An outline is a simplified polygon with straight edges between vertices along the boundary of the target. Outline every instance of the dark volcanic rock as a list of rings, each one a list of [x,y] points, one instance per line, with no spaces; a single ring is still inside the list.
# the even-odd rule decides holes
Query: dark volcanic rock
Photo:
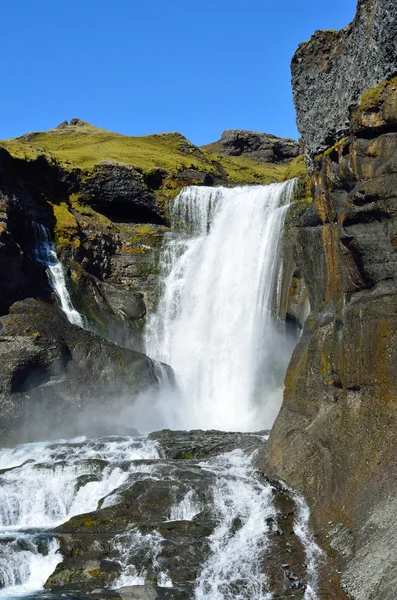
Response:
[[[341,31],[318,31],[312,36],[311,40],[300,45],[292,61],[292,74],[294,98],[297,114],[298,128],[304,140],[306,149],[311,155],[322,152],[344,136],[348,135],[350,112],[359,99],[362,93],[397,74],[397,17],[395,0],[359,0],[356,16],[352,24]]]
[[[117,222],[136,223],[159,223],[163,222],[154,194],[148,187],[144,176],[139,170],[124,164],[109,162],[103,162],[95,168],[93,176],[86,181],[83,186],[83,193],[87,195],[87,201],[94,209]],[[162,182],[155,180],[157,184]]]
[[[232,156],[246,156],[259,162],[274,163],[287,162],[291,160],[299,154],[299,145],[295,140],[283,138],[279,138],[273,135],[242,130],[228,130],[223,132],[219,141],[209,146],[216,146],[219,153]]]

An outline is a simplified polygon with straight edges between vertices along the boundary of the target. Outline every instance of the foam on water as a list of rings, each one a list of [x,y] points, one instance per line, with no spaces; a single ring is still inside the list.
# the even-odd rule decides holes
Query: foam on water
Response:
[[[158,532],[144,534],[134,529],[133,531],[117,536],[115,540],[114,545],[119,555],[119,563],[121,567],[121,575],[114,584],[113,589],[118,589],[125,586],[145,585],[146,580],[149,566],[151,570],[151,577],[155,576],[157,580],[157,585],[161,587],[172,587],[172,582],[168,574],[161,568],[158,558],[161,551],[163,539]],[[144,558],[145,565],[136,565],[142,555]]]
[[[58,564],[62,561],[62,557],[58,552],[59,544],[55,539],[49,540],[48,545],[44,554],[40,553],[38,546],[39,543],[34,536],[19,536],[13,540],[0,545],[0,598],[14,598],[27,596],[41,589],[48,578],[53,572]]]
[[[264,557],[269,545],[269,528],[267,519],[275,516],[276,512],[273,502],[271,486],[258,481],[253,475],[252,457],[240,450],[236,450],[202,463],[200,467],[210,470],[218,475],[213,491],[213,506],[219,523],[214,532],[210,537],[211,555],[202,568],[195,592],[195,600],[245,600],[253,598],[257,600],[268,600],[272,598],[263,568]]]
[[[186,494],[182,501],[173,505],[170,512],[170,521],[189,521],[193,519],[197,514],[199,514],[202,508],[196,499],[196,495],[194,490],[189,490]]]

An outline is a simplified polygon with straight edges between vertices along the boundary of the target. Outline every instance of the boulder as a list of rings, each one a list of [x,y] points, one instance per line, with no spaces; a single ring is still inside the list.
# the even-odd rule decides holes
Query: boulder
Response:
[[[2,412],[0,431],[1,444],[78,435],[103,435],[124,431],[126,427],[134,427],[134,423],[127,423],[120,415],[125,408],[130,406],[141,393],[158,390],[159,378],[155,363],[143,354],[117,346],[94,334],[69,323],[63,313],[57,306],[31,299],[13,304],[8,315],[0,319],[0,348],[2,367],[0,379],[0,401]]]

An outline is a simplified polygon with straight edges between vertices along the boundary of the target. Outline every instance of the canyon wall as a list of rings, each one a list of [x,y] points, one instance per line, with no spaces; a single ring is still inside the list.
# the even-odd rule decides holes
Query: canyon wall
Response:
[[[305,144],[313,201],[307,211],[292,223],[295,261],[308,289],[312,310],[288,368],[283,406],[270,437],[268,465],[274,474],[305,493],[312,507],[314,521],[324,545],[339,558],[343,583],[350,596],[357,600],[394,600],[397,575],[397,557],[394,549],[397,541],[397,480],[396,476],[397,432],[397,81],[397,7],[392,0],[360,0],[354,23],[340,32],[316,32],[311,40],[300,46],[292,62],[293,87],[299,126]]]

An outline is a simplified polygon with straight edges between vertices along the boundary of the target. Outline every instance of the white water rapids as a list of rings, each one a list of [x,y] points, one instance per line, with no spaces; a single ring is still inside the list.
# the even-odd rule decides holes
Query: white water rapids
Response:
[[[288,206],[293,197],[295,182],[234,188],[189,187],[184,189],[169,208],[173,231],[165,240],[160,262],[163,279],[163,288],[158,309],[148,320],[146,352],[151,357],[171,365],[176,372],[183,400],[168,398],[168,427],[215,429],[235,431],[251,431],[271,426],[281,406],[284,373],[293,347],[286,337],[283,325],[277,318],[282,277],[282,263],[281,256],[284,220]]]
[[[168,513],[163,514],[163,525],[177,521],[181,524],[199,519],[201,514],[208,514],[215,527],[208,539],[208,548],[188,597],[197,600],[269,600],[273,597],[266,571],[266,561],[272,545],[272,522],[277,516],[272,485],[258,476],[254,465],[255,451],[239,449],[221,453],[201,461],[182,461],[183,467],[176,461],[166,459],[158,441],[145,438],[114,438],[92,440],[80,439],[50,443],[30,444],[0,451],[0,598],[27,598],[39,591],[62,559],[57,538],[51,532],[52,528],[76,515],[96,510],[99,502],[102,508],[115,506],[122,501],[119,494],[136,482],[140,484],[168,481],[171,489],[190,490],[178,500],[176,495]],[[166,563],[170,541],[163,538],[160,522],[156,521],[154,528],[143,532],[130,524],[126,532],[112,537],[112,559],[119,567],[119,576],[109,583],[113,591],[125,586],[142,586],[155,578],[159,588],[174,588],[173,572],[167,569]],[[306,554],[307,568],[306,600],[316,600],[316,569],[319,552],[307,528],[309,513],[303,499],[297,496],[295,528]],[[264,443],[260,435],[250,434],[254,444]],[[174,468],[187,468],[181,480]],[[198,476],[191,479],[192,470]]]

